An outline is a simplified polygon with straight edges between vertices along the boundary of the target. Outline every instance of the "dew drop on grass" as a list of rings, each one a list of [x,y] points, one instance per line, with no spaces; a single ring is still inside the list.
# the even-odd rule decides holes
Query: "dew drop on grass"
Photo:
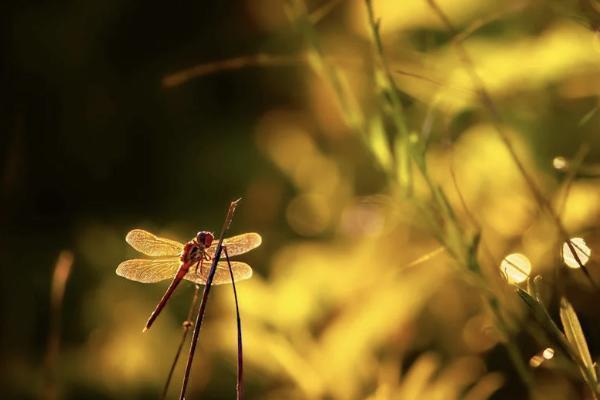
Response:
[[[568,162],[565,158],[561,156],[558,156],[554,158],[552,162],[554,168],[558,170],[565,170],[568,166]]]
[[[547,360],[549,360],[553,358],[554,356],[554,349],[550,348],[546,348],[542,353],[542,357]]]
[[[580,262],[585,266],[588,262],[590,258],[591,254],[591,249],[587,245],[584,239],[577,237],[570,239],[571,244]],[[566,241],[562,247],[562,257],[563,261],[567,267],[575,269],[580,268],[580,264],[579,264],[570,247]]]
[[[500,268],[504,276],[510,284],[517,284],[525,281],[529,276],[531,272],[531,264],[528,258],[524,255],[520,253],[513,253],[506,256],[502,261],[500,265]]]

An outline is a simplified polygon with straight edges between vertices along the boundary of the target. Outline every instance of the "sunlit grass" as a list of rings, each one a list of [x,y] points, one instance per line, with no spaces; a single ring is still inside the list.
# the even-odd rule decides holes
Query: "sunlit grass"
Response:
[[[476,0],[428,1],[327,2],[316,10],[302,0],[287,1],[280,15],[271,15],[264,2],[255,19],[294,37],[293,54],[242,56],[195,67],[171,75],[163,82],[170,88],[220,72],[236,73],[243,68],[294,66],[302,76],[304,86],[285,88],[299,96],[302,105],[279,104],[258,116],[253,130],[256,149],[265,162],[263,176],[249,178],[247,220],[264,224],[266,251],[257,256],[254,278],[237,286],[244,329],[244,346],[249,396],[271,399],[484,399],[516,394],[521,397],[558,399],[578,393],[597,399],[596,343],[588,345],[593,303],[598,277],[596,255],[600,191],[592,159],[596,143],[593,109],[597,105],[600,59],[592,47],[596,33],[561,16],[529,24],[528,18],[539,14],[538,5],[492,4]],[[143,385],[159,392],[179,340],[182,315],[175,306],[162,315],[161,327],[142,339],[138,333],[160,290],[127,285],[104,280],[86,300],[83,322],[92,332],[83,345],[90,354],[81,358],[95,385],[111,387],[110,393]],[[236,329],[231,291],[218,289],[207,318],[202,377],[193,376],[191,389],[202,390],[217,372],[234,387]],[[98,272],[126,253],[115,228],[97,222],[83,229],[78,239],[82,257]],[[563,138],[552,138],[555,114],[564,114]],[[180,298],[191,298],[192,290],[187,285]],[[182,226],[174,225],[167,230],[177,232]]]
[[[409,78],[386,77],[380,59],[373,55],[375,76],[357,74],[356,63],[342,64],[322,51],[328,38],[322,40],[305,20],[298,27],[314,50],[316,76],[310,87],[321,87],[313,101],[322,106],[315,110],[318,125],[329,134],[342,131],[342,120],[371,157],[372,167],[358,167],[348,174],[348,159],[333,149],[325,150],[334,136],[320,141],[305,123],[309,115],[281,110],[268,114],[258,127],[259,146],[294,185],[297,193],[289,202],[285,213],[290,227],[302,237],[313,238],[334,234],[331,243],[290,245],[275,254],[265,282],[256,280],[245,287],[242,310],[250,316],[248,336],[251,362],[268,375],[286,379],[285,389],[299,397],[358,398],[370,384],[378,387],[369,398],[418,398],[422,396],[456,397],[456,389],[447,383],[424,389],[432,373],[419,369],[420,360],[408,368],[414,379],[398,379],[403,353],[419,345],[418,332],[443,342],[457,340],[475,354],[483,354],[499,344],[505,345],[516,370],[532,392],[538,384],[530,367],[553,366],[556,347],[544,347],[534,356],[521,353],[515,337],[529,328],[519,326],[518,297],[509,295],[498,276],[504,275],[507,283],[526,286],[539,296],[537,274],[552,268],[561,231],[553,219],[539,213],[549,208],[542,197],[552,188],[551,180],[539,170],[517,126],[501,126],[504,137],[497,137],[498,122],[470,124],[449,147],[424,144],[426,129],[417,123],[411,141],[399,140],[414,114],[424,117],[418,105],[400,110],[393,101],[394,84],[418,87],[411,95],[430,104],[435,116],[444,121],[478,101],[469,76],[449,45],[428,54],[428,65],[436,65],[446,79],[440,79],[426,69],[418,71],[442,83],[428,92]],[[518,43],[472,39],[466,47],[475,57],[478,72],[493,96],[499,99],[523,91],[534,91],[543,86],[594,68],[594,62],[586,52],[586,30],[558,25],[539,36]],[[452,302],[471,301],[476,294],[488,300],[488,311],[472,316],[455,314],[448,304],[446,317],[465,329],[423,333],[426,327],[414,321],[419,312],[432,306],[449,284],[455,291],[446,298]],[[578,182],[568,192],[564,220],[569,229],[589,225],[596,205],[577,201]],[[356,208],[356,204],[370,203],[354,190],[357,181],[369,174],[364,168],[374,168],[381,176],[383,206]],[[447,249],[449,257],[428,260],[410,272],[395,274],[410,254],[416,258],[428,252],[421,245],[435,238]],[[571,51],[569,60],[545,60],[574,36],[585,37]],[[503,381],[498,375],[480,380],[482,399],[499,389]],[[457,290],[457,282],[448,281],[449,270],[459,273],[473,292]],[[524,253],[531,253],[533,262],[523,254],[505,254],[522,235]],[[466,369],[454,376],[442,374],[440,379],[472,379]],[[295,2],[290,14],[302,21],[303,6]],[[531,54],[537,54],[528,68],[514,68]],[[560,332],[553,321],[552,326],[542,326],[551,336]],[[392,22],[391,14],[376,15],[384,24]],[[413,169],[397,169],[409,156]],[[569,349],[571,372],[579,361]],[[347,76],[359,76],[352,86],[345,86]],[[556,336],[561,351],[565,351],[563,336]],[[535,77],[519,84],[534,69]],[[459,97],[452,88],[467,88]],[[555,160],[555,168],[562,170],[566,166]],[[576,222],[571,215],[578,212],[583,215]],[[544,307],[540,296],[534,306]],[[513,146],[507,151],[506,140]]]

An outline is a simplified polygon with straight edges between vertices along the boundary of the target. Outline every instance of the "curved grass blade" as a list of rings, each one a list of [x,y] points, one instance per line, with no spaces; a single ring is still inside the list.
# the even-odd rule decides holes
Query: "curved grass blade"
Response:
[[[560,317],[567,340],[580,357],[583,364],[582,368],[585,367],[587,371],[582,371],[584,376],[588,376],[593,379],[594,386],[596,384],[598,379],[585,337],[578,318],[571,304],[563,296],[560,303]]]
[[[229,258],[228,251],[227,247],[223,246],[223,248],[229,269],[229,274],[230,272],[235,304],[236,312],[237,334],[237,352],[238,350],[237,368],[236,400],[241,400],[244,398],[243,375],[243,344],[242,335],[241,320],[239,310],[237,292],[235,282],[231,265]]]

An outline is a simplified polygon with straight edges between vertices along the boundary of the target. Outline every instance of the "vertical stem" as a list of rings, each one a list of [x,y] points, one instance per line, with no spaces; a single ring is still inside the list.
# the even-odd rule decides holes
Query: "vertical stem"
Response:
[[[196,306],[199,296],[199,285],[195,284],[194,294],[187,317],[183,324],[183,332],[182,337],[180,342],[174,359],[167,377],[161,397],[161,400],[166,399],[167,394],[170,383],[175,369],[186,339],[190,329],[193,325],[192,318],[193,312]]]
[[[223,247],[223,240],[225,233],[229,228],[237,205],[241,199],[231,202],[221,231],[219,239],[204,289],[202,298],[195,324],[185,371],[179,399],[184,400],[188,384],[193,360],[202,322],[206,307],[211,286],[222,251]]]
[[[400,138],[402,144],[399,153],[394,153],[394,162],[397,170],[399,173],[398,179],[403,190],[409,196],[412,192],[413,188],[409,146],[409,133],[406,124],[406,119],[402,102],[399,95],[400,91],[392,74],[384,52],[383,44],[380,33],[380,20],[375,18],[372,2],[372,0],[366,0],[366,4],[369,24],[375,45],[376,49],[375,54],[379,68],[383,73],[383,77],[386,82],[388,99],[389,105],[391,109],[389,113],[396,128],[396,131]]]

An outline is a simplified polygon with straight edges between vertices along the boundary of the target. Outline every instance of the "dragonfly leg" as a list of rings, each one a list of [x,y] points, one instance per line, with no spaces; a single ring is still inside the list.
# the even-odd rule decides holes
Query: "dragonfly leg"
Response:
[[[202,270],[203,265],[203,261],[209,261],[213,258],[205,252],[204,253],[197,264],[196,263],[195,273],[198,274],[198,269]]]

